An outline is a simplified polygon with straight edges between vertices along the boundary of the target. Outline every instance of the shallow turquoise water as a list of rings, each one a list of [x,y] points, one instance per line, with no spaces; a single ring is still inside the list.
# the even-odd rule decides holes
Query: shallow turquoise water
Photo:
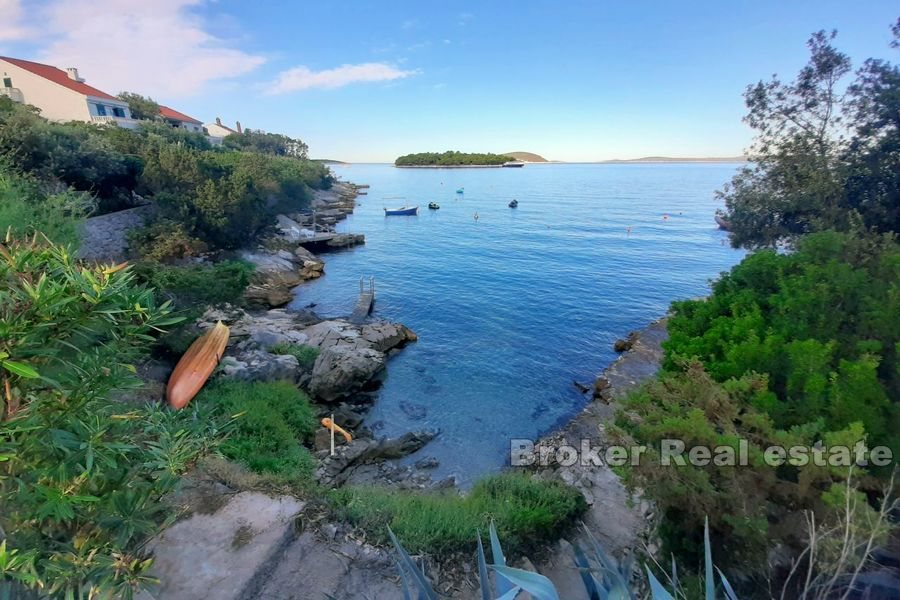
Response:
[[[391,358],[378,399],[366,422],[381,435],[396,435],[419,427],[439,427],[441,436],[409,460],[435,455],[441,463],[434,476],[457,475],[463,483],[508,463],[509,438],[534,438],[562,424],[588,401],[572,386],[575,380],[589,384],[616,357],[611,347],[614,340],[664,314],[671,301],[706,294],[709,280],[739,261],[743,254],[730,248],[713,221],[715,191],[731,178],[738,165],[713,164],[529,165],[520,169],[398,169],[385,165],[353,165],[334,169],[345,180],[372,185],[354,213],[339,229],[366,234],[366,246],[325,255],[326,276],[298,288],[293,308],[315,303],[315,310],[324,317],[350,314],[362,275],[377,277],[375,316],[404,323],[419,335],[419,340]],[[383,206],[421,205],[418,217],[384,217]],[[425,208],[432,199],[442,206],[437,212]],[[513,197],[520,201],[517,210],[506,207]],[[454,193],[464,185],[465,195]]]

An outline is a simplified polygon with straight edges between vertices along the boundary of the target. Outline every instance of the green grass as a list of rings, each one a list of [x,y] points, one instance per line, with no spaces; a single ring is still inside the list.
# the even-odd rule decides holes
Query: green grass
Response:
[[[427,552],[440,556],[473,551],[473,541],[478,532],[485,533],[493,518],[507,549],[514,554],[525,552],[541,541],[553,539],[580,514],[586,509],[586,503],[579,491],[556,482],[535,481],[525,474],[505,473],[481,479],[465,497],[452,493],[419,493],[374,487],[338,489],[332,493],[331,502],[338,516],[365,530],[378,542],[388,543],[387,530],[388,525],[411,552]]]
[[[212,385],[200,394],[197,401],[214,405],[221,414],[228,416],[239,415],[235,420],[232,432],[219,448],[223,455],[242,464],[257,473],[273,476],[277,481],[300,483],[310,481],[314,467],[314,459],[302,443],[311,441],[316,428],[316,421],[307,396],[293,385],[286,382],[223,382]]]
[[[306,367],[311,367],[315,362],[320,352],[318,348],[302,344],[280,343],[271,348],[271,353],[279,355],[290,355],[296,358],[301,366]]]
[[[44,194],[35,183],[12,173],[0,164],[0,240],[11,230],[14,235],[29,236],[38,231],[55,243],[68,247],[73,250],[77,248],[80,242],[78,229],[82,220],[81,215],[88,208],[84,202],[86,195],[75,192],[65,192],[49,195]]]

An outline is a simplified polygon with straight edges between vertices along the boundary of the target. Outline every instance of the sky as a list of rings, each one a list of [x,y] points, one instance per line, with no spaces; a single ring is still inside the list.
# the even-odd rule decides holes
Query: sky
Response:
[[[790,79],[807,60],[806,39],[818,29],[838,29],[837,45],[858,64],[872,56],[896,60],[896,50],[890,50],[890,26],[900,15],[896,1],[770,0],[548,1],[416,2],[189,0],[0,0],[0,54],[78,69],[88,83],[113,94],[126,90],[141,93],[208,123],[215,119],[301,138],[309,145],[311,156],[357,162],[389,162],[402,153],[451,150],[475,152],[532,151],[553,160],[587,161],[646,156],[736,156],[749,146],[753,132],[743,123],[745,86],[776,73]]]

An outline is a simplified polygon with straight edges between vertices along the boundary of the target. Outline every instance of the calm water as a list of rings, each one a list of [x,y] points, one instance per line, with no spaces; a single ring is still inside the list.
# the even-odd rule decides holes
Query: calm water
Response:
[[[366,234],[366,246],[326,255],[326,276],[298,288],[294,308],[314,303],[322,316],[344,316],[352,310],[360,276],[375,275],[378,284],[375,316],[407,324],[420,338],[390,360],[382,389],[367,421],[381,435],[395,435],[421,427],[439,427],[442,435],[409,460],[435,455],[441,462],[435,476],[457,475],[463,483],[508,463],[509,438],[533,438],[562,424],[585,405],[586,399],[573,387],[573,380],[589,383],[616,357],[611,347],[614,340],[664,314],[671,301],[706,294],[709,280],[741,259],[741,253],[731,249],[713,221],[715,191],[735,173],[736,165],[710,164],[623,165],[529,165],[521,169],[398,169],[385,165],[357,165],[334,168],[343,179],[371,185],[368,196],[360,196],[358,209],[339,228]],[[418,217],[385,217],[382,208],[407,204],[421,205]],[[515,211],[506,206],[513,197],[521,202]],[[431,212],[426,206],[432,199],[442,206]],[[454,193],[464,185],[465,195]]]

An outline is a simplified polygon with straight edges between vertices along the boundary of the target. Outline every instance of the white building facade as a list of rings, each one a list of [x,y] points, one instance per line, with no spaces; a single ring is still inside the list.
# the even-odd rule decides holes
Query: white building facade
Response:
[[[127,103],[98,89],[88,85],[79,77],[77,69],[71,68],[64,71],[52,66],[25,60],[0,56],[0,96],[5,96],[17,102],[34,106],[41,110],[41,115],[49,120],[62,122],[77,121],[113,124],[130,128],[136,127],[137,123],[132,117]]]

